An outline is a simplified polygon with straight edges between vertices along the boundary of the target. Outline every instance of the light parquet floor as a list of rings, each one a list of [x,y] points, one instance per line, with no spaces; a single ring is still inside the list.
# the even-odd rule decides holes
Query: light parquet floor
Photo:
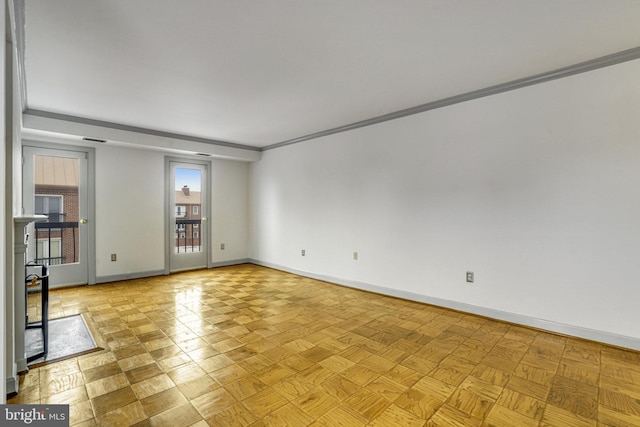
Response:
[[[50,292],[51,318],[83,313],[105,350],[30,370],[20,381],[21,392],[8,403],[70,403],[72,426],[91,426],[335,426],[640,426],[640,353],[548,333],[436,307],[354,290],[254,265],[244,265]]]

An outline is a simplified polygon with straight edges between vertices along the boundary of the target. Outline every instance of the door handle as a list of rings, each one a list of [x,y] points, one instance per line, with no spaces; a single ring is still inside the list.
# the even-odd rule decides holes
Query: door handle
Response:
[[[87,223],[87,219],[81,219],[80,222],[81,224],[85,224]]]
[[[201,217],[202,221],[207,221],[207,217],[202,217],[202,219]]]

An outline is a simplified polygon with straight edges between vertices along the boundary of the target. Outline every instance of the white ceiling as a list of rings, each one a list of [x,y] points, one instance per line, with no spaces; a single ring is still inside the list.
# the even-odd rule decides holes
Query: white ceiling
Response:
[[[234,0],[25,0],[25,72],[28,109],[258,147],[263,147],[475,90],[542,73],[640,46],[640,0],[276,0],[262,1]]]

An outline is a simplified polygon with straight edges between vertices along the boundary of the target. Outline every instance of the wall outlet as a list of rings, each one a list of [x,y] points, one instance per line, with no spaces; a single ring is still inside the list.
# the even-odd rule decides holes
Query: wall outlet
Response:
[[[117,261],[117,256],[114,252],[112,255],[111,253],[111,261],[113,262]]]
[[[301,251],[301,256],[306,256],[306,252],[303,248]]]
[[[358,252],[353,252],[353,258],[354,260],[358,260]]]
[[[220,250],[225,250],[225,243],[221,243],[220,246]]]
[[[466,271],[466,282],[471,283],[475,282],[474,281],[474,272],[472,272],[468,271],[467,273]]]

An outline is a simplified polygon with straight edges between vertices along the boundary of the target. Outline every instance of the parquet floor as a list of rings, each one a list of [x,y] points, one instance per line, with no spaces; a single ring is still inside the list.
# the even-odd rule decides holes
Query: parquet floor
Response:
[[[82,426],[304,426],[640,426],[640,353],[542,332],[431,306],[358,291],[253,265],[242,265],[154,278],[54,291],[51,295],[51,318],[83,313],[105,350],[30,370],[21,380],[21,392],[8,403],[70,403],[71,425]]]

